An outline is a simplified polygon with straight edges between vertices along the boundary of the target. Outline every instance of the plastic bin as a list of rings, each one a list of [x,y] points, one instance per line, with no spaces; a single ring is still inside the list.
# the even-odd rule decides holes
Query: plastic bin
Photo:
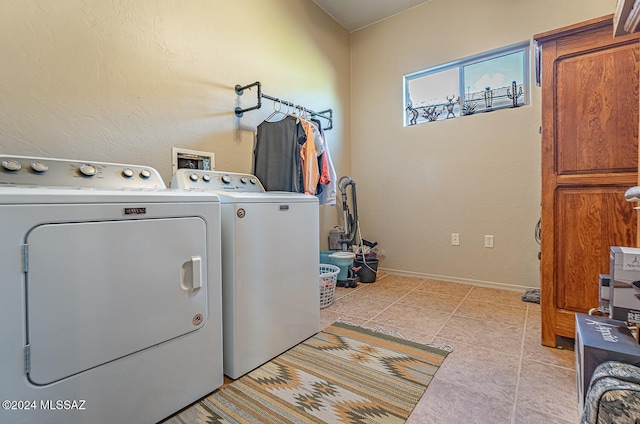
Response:
[[[330,255],[336,252],[335,250],[321,250],[320,253],[319,263],[322,264],[330,264],[334,265],[330,257]]]
[[[337,266],[328,264],[320,264],[319,269],[320,298],[320,307],[323,308],[330,306],[334,301],[335,290],[337,283],[337,277],[340,270]]]
[[[378,259],[366,259],[366,265],[361,256],[355,259],[354,267],[361,267],[356,273],[358,275],[360,282],[365,283],[372,283],[376,281],[377,275]]]
[[[355,255],[353,252],[336,251],[329,256],[331,264],[335,265],[339,268],[338,281],[347,281],[349,269],[353,266]]]

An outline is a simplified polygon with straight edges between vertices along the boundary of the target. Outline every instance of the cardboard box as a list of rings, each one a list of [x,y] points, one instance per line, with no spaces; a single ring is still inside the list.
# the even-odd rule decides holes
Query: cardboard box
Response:
[[[640,282],[640,248],[620,247],[614,246],[610,248],[610,273],[611,277],[610,288],[610,304],[611,318],[627,322],[640,323],[640,288],[634,287],[633,283],[637,281]]]
[[[576,360],[576,377],[579,411],[583,410],[585,398],[593,372],[598,365],[607,361],[615,361],[640,366],[640,347],[624,322],[599,316],[592,316],[584,314],[576,314],[575,356]]]

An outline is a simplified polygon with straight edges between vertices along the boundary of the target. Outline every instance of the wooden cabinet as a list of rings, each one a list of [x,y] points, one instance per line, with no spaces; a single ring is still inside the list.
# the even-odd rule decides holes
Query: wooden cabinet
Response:
[[[542,327],[542,345],[556,346],[556,336],[574,337],[574,314],[598,307],[598,275],[609,272],[609,249],[611,245],[636,246],[637,217],[632,205],[623,197],[627,188],[638,184],[639,61],[640,47],[637,33],[613,38],[613,20],[611,15],[534,36],[539,50],[542,94],[542,173],[541,293]]]

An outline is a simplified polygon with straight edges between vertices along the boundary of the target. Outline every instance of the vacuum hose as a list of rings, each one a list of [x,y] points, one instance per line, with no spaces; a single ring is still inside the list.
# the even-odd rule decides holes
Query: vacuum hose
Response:
[[[356,192],[356,183],[348,176],[342,176],[339,181],[339,188],[341,192],[343,212],[344,222],[344,234],[340,240],[342,246],[342,250],[346,251],[349,245],[352,245],[357,232],[358,220]],[[346,192],[347,186],[351,186],[351,201],[353,209],[353,216],[350,214],[347,199],[347,194]]]

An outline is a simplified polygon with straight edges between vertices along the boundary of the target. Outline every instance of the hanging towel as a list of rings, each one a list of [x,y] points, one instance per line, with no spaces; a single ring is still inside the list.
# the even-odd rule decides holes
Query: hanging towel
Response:
[[[329,184],[331,180],[330,177],[328,164],[324,153],[325,139],[325,135],[323,130],[321,121],[316,118],[312,118],[310,122],[314,123],[319,135],[320,147],[316,144],[316,149],[318,164],[320,175],[319,183],[316,189],[316,196],[320,195],[324,189],[325,186]]]
[[[336,206],[337,184],[337,177],[334,166],[332,162],[328,145],[324,136],[323,138],[323,149],[322,158],[323,168],[321,176],[321,183],[323,187],[322,191],[317,195],[320,205]],[[325,185],[322,181],[327,181],[328,178],[328,183]],[[326,164],[326,170],[324,169]]]
[[[275,122],[265,121],[258,125],[254,155],[254,174],[262,183],[266,191],[277,191],[302,192],[304,188],[302,184],[303,179],[300,146],[306,144],[306,134],[299,118],[288,116],[282,120]]]

